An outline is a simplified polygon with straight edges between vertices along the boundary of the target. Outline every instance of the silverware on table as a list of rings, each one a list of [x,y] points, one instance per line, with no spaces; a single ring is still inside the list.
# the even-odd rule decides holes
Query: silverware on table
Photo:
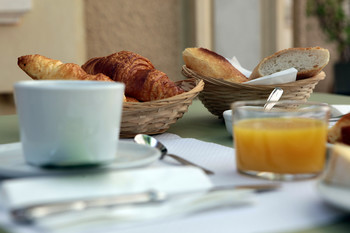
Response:
[[[271,110],[277,102],[281,97],[283,93],[283,89],[282,89],[278,87],[276,87],[271,93],[268,98],[266,104],[264,105],[264,109],[267,111]]]
[[[158,148],[161,152],[161,156],[160,159],[162,159],[166,156],[168,156],[176,160],[182,164],[184,165],[188,165],[196,167],[202,169],[205,173],[211,175],[215,173],[203,167],[193,163],[185,159],[173,154],[169,154],[167,148],[160,142],[155,138],[151,136],[144,134],[138,134],[134,137],[134,141],[139,144],[148,145],[152,147]]]
[[[329,120],[331,122],[337,121],[344,116],[348,114],[348,113],[340,115],[334,117],[330,117]]]
[[[236,185],[232,186],[219,186],[206,190],[201,189],[201,190],[188,191],[171,194],[162,191],[152,190],[138,193],[117,195],[113,196],[100,197],[78,200],[80,199],[69,200],[57,202],[46,203],[22,207],[20,208],[15,208],[11,210],[11,214],[14,220],[21,223],[26,223],[28,224],[33,222],[37,219],[39,219],[57,214],[60,214],[70,212],[77,212],[95,208],[102,208],[129,205],[160,203],[177,197],[180,198],[195,194],[203,194],[227,190],[230,191],[241,189],[251,190],[256,192],[271,191],[280,188],[280,184],[275,183],[269,184]]]

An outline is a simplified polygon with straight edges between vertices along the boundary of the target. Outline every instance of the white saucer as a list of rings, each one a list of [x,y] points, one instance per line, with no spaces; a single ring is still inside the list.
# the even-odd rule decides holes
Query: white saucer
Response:
[[[104,165],[105,166],[70,168],[41,168],[29,165],[25,161],[23,156],[21,143],[0,144],[0,176],[7,177],[23,177],[32,176],[51,175],[66,174],[97,171],[105,171],[139,167],[148,165],[159,159],[160,155],[160,150],[144,145],[137,144],[132,142],[128,142],[118,141],[118,150],[116,158],[112,164]]]
[[[346,211],[350,211],[350,198],[349,200],[350,192],[350,188],[342,187],[334,185],[327,184],[322,181],[319,181],[317,185],[317,189],[323,199],[328,203],[338,208],[342,209]]]

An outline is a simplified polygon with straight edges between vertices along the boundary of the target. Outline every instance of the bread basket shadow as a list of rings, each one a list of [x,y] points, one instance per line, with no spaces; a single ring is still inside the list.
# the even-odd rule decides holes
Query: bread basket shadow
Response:
[[[188,108],[192,103],[193,99],[203,90],[204,84],[203,80],[191,78],[193,79],[182,80],[175,83],[186,91],[181,94],[168,98],[154,101],[144,102],[125,102],[123,106],[122,121],[121,123],[120,138],[130,138],[140,133],[149,135],[162,133],[169,129],[170,125],[173,124],[187,112]]]
[[[298,80],[294,82],[275,85],[253,85],[236,83],[230,82],[220,79],[202,76],[198,74],[184,65],[182,68],[182,74],[189,78],[194,78],[198,80],[203,80],[205,83],[205,87],[198,97],[206,108],[213,114],[221,118],[224,111],[230,109],[231,104],[236,101],[245,100],[251,100],[266,99],[275,87],[281,87],[284,91],[281,100],[292,100],[307,101],[313,91],[313,90],[319,81],[325,79],[325,74],[323,71],[315,76],[306,79]]]

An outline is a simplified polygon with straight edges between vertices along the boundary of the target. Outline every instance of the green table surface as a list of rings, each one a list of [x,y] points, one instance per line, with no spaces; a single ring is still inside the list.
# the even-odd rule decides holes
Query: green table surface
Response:
[[[233,147],[232,138],[226,130],[223,119],[219,119],[218,117],[211,114],[202,104],[199,100],[194,100],[192,104],[182,118],[172,125],[167,132],[176,134],[185,138],[195,138],[204,141],[217,143],[226,146]],[[0,117],[0,144],[15,142],[19,142],[19,131],[17,115],[4,115]],[[313,233],[320,232],[350,232],[350,215],[333,223],[318,227],[297,232]],[[309,101],[315,101],[324,102],[330,104],[350,104],[350,96],[346,96],[321,93],[313,93],[310,97]]]

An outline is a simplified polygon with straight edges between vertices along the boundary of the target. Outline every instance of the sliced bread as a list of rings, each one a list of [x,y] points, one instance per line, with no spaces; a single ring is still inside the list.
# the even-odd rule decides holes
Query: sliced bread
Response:
[[[324,173],[324,181],[329,184],[342,186],[348,188],[350,187],[350,181],[349,177],[350,173],[350,146],[338,143],[333,146],[327,168],[325,172]]]
[[[183,59],[186,66],[190,69],[203,76],[207,77],[218,78],[233,82],[240,83],[248,81],[248,78],[235,68],[227,59],[220,55],[210,50],[203,48],[186,48],[183,52]]]
[[[311,77],[317,74],[328,64],[330,55],[328,50],[320,47],[312,47],[310,48],[291,48],[279,51],[272,55],[263,59],[255,68],[249,78],[254,79],[271,74],[294,67],[298,70],[297,79],[301,79]]]

